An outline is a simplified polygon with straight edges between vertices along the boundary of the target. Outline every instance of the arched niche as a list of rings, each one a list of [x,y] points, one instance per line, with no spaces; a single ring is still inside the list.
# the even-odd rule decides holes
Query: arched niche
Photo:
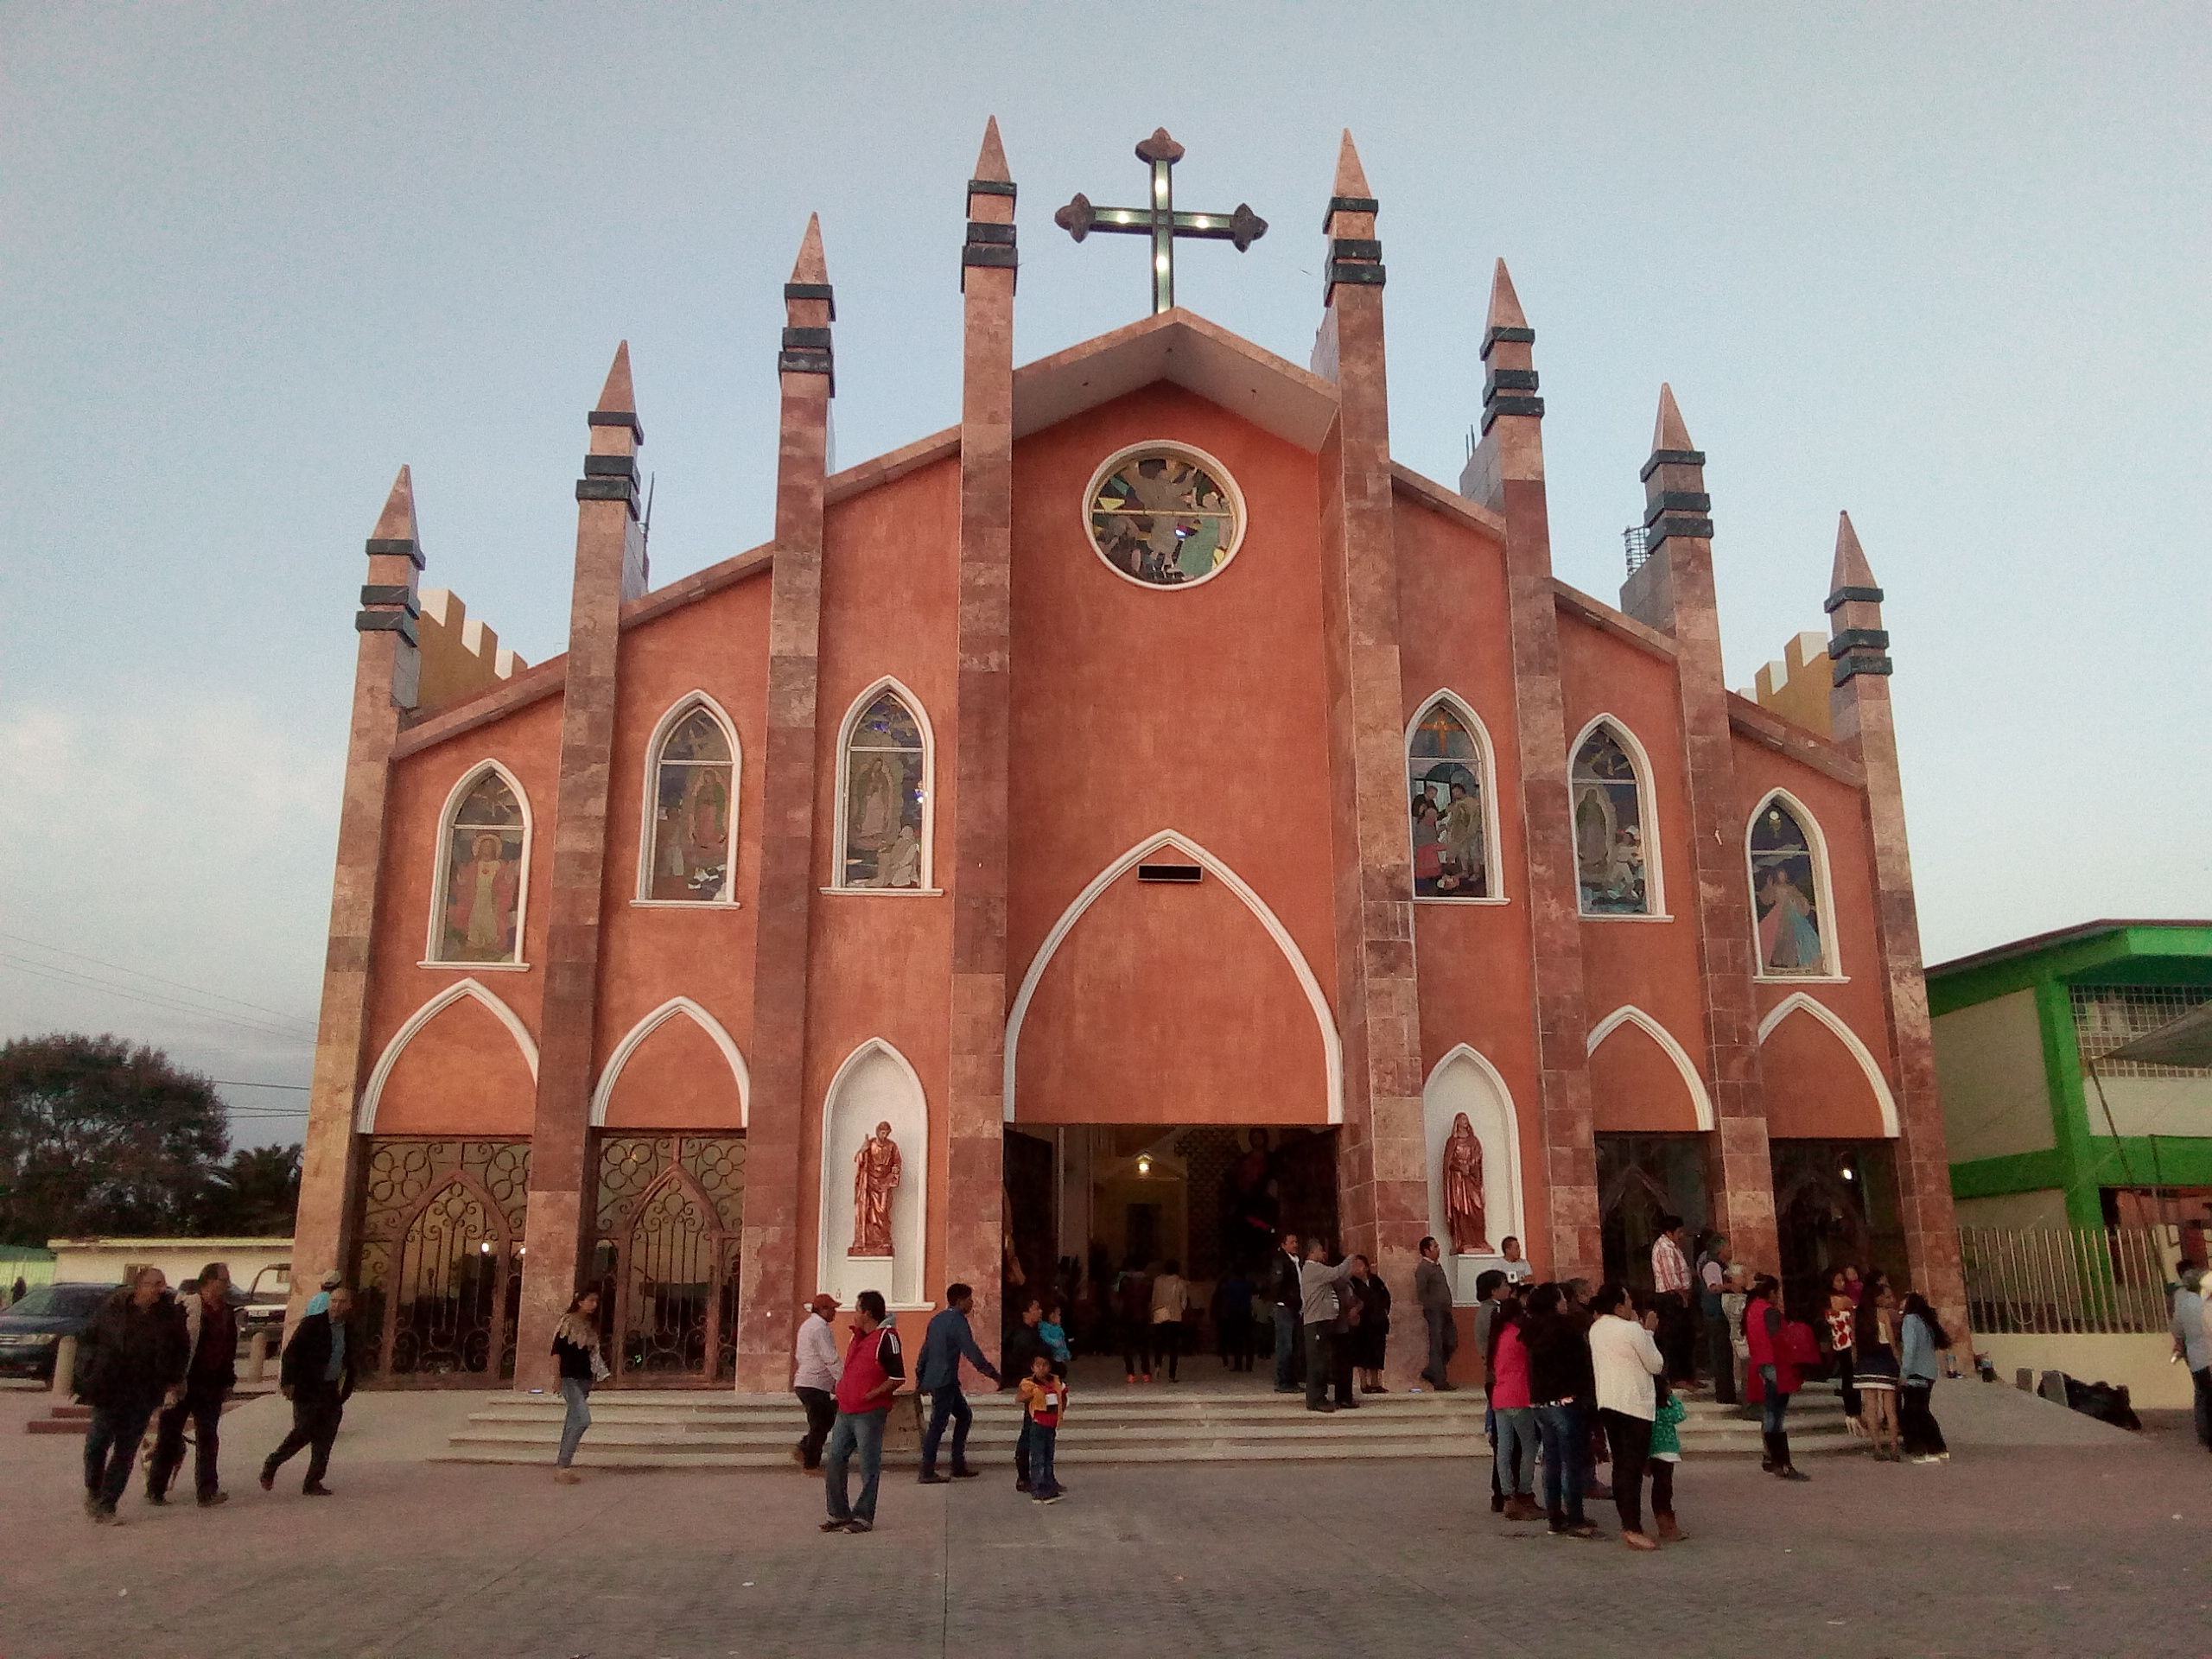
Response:
[[[741,1052],[721,1023],[692,998],[679,995],[670,999],[639,1020],[618,1044],[607,1061],[593,1096],[589,1121],[594,1128],[709,1129],[743,1129],[749,1120],[749,1072]]]
[[[471,976],[448,986],[420,1006],[390,1039],[372,1068],[357,1108],[355,1127],[359,1133],[484,1135],[530,1134],[539,1052],[525,1025],[508,1005]]]
[[[1509,1089],[1494,1066],[1474,1049],[1462,1043],[1442,1058],[1430,1073],[1423,1090],[1424,1150],[1429,1223],[1427,1230],[1439,1240],[1458,1302],[1473,1303],[1476,1275],[1503,1261],[1498,1245],[1508,1234],[1519,1238],[1527,1255],[1517,1116]],[[1446,1147],[1458,1116],[1465,1112],[1483,1149],[1484,1192],[1490,1254],[1454,1256],[1448,1224],[1442,1176]]]
[[[1587,1040],[1593,1127],[1599,1133],[1696,1134],[1713,1130],[1716,1118],[1708,1090],[1694,1059],[1678,1039],[1655,1018],[1632,1005],[1618,1008],[1592,1027]]]
[[[849,1308],[860,1290],[873,1288],[882,1293],[893,1307],[925,1307],[925,1262],[929,1127],[926,1101],[918,1077],[899,1051],[879,1038],[860,1045],[840,1067],[825,1095],[821,1164],[822,1186],[818,1216],[818,1289],[827,1291]],[[853,1256],[855,1160],[879,1122],[887,1122],[901,1156],[901,1177],[892,1203],[893,1258],[887,1268],[880,1258]]]
[[[1758,1033],[1766,1089],[1768,1128],[1770,1137],[1788,1139],[1897,1138],[1901,1131],[1894,1096],[1873,1054],[1855,1032],[1826,1005],[1800,991],[1783,998],[1761,1020]]]

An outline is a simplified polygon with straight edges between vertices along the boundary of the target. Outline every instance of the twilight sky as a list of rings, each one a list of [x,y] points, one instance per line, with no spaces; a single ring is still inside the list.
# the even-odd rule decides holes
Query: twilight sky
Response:
[[[1204,244],[1178,261],[1181,302],[1298,363],[1319,321],[1319,218],[1345,124],[1382,205],[1396,457],[1454,483],[1480,401],[1479,336],[1491,260],[1506,257],[1539,339],[1556,569],[1611,601],[1662,378],[1707,452],[1730,682],[1738,686],[1821,614],[1838,508],[1848,507],[1884,586],[1926,953],[1931,962],[2094,917],[2212,915],[2206,562],[2212,408],[2212,14],[2201,5],[1820,8],[1187,3],[1177,6],[57,5],[16,0],[0,40],[0,429],[17,481],[0,527],[0,1033],[114,1029],[227,1080],[308,1081],[365,538],[399,463],[413,465],[429,571],[531,662],[562,651],[582,423],[618,339],[630,339],[656,493],[656,584],[768,539],[781,290],[809,211],[820,211],[838,306],[837,461],[847,466],[957,420],[962,188],[992,112],[1021,189],[1018,362],[1127,323],[1148,308],[1141,243],[1105,237],[1075,247],[1050,217],[1077,189],[1104,203],[1139,199],[1134,142],[1162,124],[1186,145],[1178,205],[1254,207],[1273,228],[1248,255]],[[304,1094],[232,1087],[240,1144],[296,1138]]]

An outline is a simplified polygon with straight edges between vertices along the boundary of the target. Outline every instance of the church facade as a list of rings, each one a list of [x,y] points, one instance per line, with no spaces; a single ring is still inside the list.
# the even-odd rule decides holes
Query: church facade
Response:
[[[1178,1254],[1198,1281],[1224,1273],[1277,1224],[1366,1253],[1403,1297],[1421,1236],[1444,1238],[1463,1298],[1510,1233],[1545,1275],[1641,1274],[1659,1212],[1727,1231],[1740,1259],[1808,1281],[1828,1260],[1877,1258],[1964,1315],[1892,734],[1881,596],[1846,519],[1828,594],[1829,640],[1735,695],[1723,683],[1702,456],[1664,389],[1645,484],[1644,556],[1613,605],[1552,576],[1535,334],[1500,264],[1483,350],[1482,437],[1455,489],[1391,461],[1377,207],[1347,136],[1325,217],[1328,280],[1313,365],[1301,368],[1174,306],[1034,364],[1013,363],[1017,195],[993,125],[967,190],[961,423],[856,467],[826,470],[836,299],[813,226],[787,286],[773,540],[654,588],[639,522],[640,417],[624,347],[588,421],[567,653],[528,667],[431,589],[404,470],[371,538],[294,1283],[339,1267],[359,1284],[375,1382],[544,1384],[551,1328],[579,1286],[599,1286],[618,1382],[783,1390],[803,1300],[874,1287],[914,1311],[967,1280],[988,1332],[1005,1285]]]

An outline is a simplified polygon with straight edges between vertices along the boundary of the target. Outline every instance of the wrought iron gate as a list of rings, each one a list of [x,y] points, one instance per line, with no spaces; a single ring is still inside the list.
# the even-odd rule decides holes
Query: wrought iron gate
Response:
[[[740,1237],[742,1224],[746,1143],[740,1135],[602,1135],[601,1139],[594,1273],[601,1292],[601,1337],[617,1387],[712,1386],[734,1381]]]
[[[530,1149],[527,1141],[446,1141],[373,1139],[365,1173],[355,1278],[360,1304],[353,1326],[365,1338],[355,1371],[363,1382],[391,1387],[478,1387],[513,1377]]]

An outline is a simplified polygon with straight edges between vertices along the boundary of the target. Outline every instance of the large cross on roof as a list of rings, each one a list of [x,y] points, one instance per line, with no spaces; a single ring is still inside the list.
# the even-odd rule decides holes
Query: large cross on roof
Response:
[[[1098,207],[1080,192],[1055,214],[1055,221],[1079,243],[1093,231],[1150,236],[1153,246],[1154,311],[1158,314],[1173,308],[1174,238],[1181,237],[1230,240],[1241,253],[1266,232],[1267,224],[1242,202],[1230,214],[1177,212],[1173,202],[1172,168],[1185,152],[1162,127],[1135,146],[1135,155],[1151,167],[1151,203],[1141,208]]]

